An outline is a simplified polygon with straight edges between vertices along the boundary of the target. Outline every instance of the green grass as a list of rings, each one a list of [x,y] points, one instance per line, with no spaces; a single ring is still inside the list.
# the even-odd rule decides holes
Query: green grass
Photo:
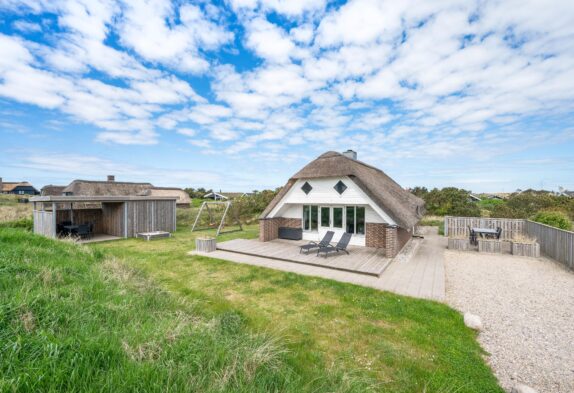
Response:
[[[483,354],[475,339],[475,333],[465,327],[461,315],[443,304],[399,296],[353,285],[201,257],[187,255],[198,233],[190,233],[187,222],[183,222],[172,238],[148,242],[131,239],[82,247],[33,236],[20,229],[0,229],[0,342],[2,346],[0,391],[91,391],[304,392],[502,392],[491,372],[482,359]],[[246,231],[223,235],[219,241],[236,237],[257,237],[257,226],[247,226]]]

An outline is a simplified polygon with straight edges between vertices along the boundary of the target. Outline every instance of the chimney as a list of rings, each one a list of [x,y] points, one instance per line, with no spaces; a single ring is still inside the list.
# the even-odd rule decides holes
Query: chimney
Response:
[[[114,182],[115,180],[115,176],[113,175],[108,175],[107,177],[107,181],[110,182]]]
[[[348,149],[348,150],[342,153],[345,156],[354,160],[358,159],[357,158],[357,152],[353,151],[355,150]]]

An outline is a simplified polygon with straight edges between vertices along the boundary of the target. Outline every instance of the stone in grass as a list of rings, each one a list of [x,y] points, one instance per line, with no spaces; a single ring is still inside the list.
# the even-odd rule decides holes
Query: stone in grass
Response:
[[[511,393],[536,393],[538,392],[534,389],[526,385],[521,384],[517,384],[512,388]]]
[[[480,317],[471,313],[468,313],[468,312],[464,314],[464,322],[466,326],[474,330],[478,330],[479,331],[483,329],[483,326]]]

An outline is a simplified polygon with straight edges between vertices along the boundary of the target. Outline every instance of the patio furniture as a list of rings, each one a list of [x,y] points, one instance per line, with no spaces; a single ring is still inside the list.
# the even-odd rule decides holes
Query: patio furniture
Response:
[[[322,247],[328,246],[330,243],[334,235],[334,231],[328,231],[323,238],[319,243],[312,241],[307,244],[300,246],[300,254],[304,249],[306,252],[306,254],[308,254],[310,250],[317,248],[319,249]]]
[[[318,257],[320,253],[324,253],[325,259],[329,253],[334,252],[344,251],[345,253],[349,255],[347,248],[351,239],[352,234],[345,232],[341,237],[338,243],[334,246],[329,244],[325,246],[320,247],[317,253]]]
[[[63,233],[65,236],[78,234],[77,233],[77,231],[79,227],[78,225],[73,225],[69,224],[71,225],[63,225],[64,231],[64,233]]]
[[[472,232],[473,231],[478,235],[479,235],[483,238],[487,238],[491,236],[495,236],[498,234],[498,230],[497,229],[487,228],[472,228]]]
[[[469,226],[468,228],[469,230],[469,240],[470,244],[475,245],[477,244],[477,235],[475,231]]]
[[[487,239],[488,238],[497,239],[499,240],[501,236],[502,230],[501,226],[496,228],[496,233],[492,234],[486,234]]]
[[[81,239],[89,239],[91,236],[90,225],[88,224],[82,224],[77,226],[76,235]]]

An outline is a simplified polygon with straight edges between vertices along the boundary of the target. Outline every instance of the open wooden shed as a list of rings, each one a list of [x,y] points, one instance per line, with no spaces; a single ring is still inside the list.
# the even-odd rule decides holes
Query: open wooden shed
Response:
[[[172,232],[176,231],[176,197],[128,196],[42,196],[29,199],[33,204],[34,233],[53,238],[58,237],[58,227],[65,222],[69,222],[77,224],[92,223],[94,228],[93,233],[97,236],[106,236],[108,240],[115,237],[124,238],[135,237],[137,233],[159,231]]]

